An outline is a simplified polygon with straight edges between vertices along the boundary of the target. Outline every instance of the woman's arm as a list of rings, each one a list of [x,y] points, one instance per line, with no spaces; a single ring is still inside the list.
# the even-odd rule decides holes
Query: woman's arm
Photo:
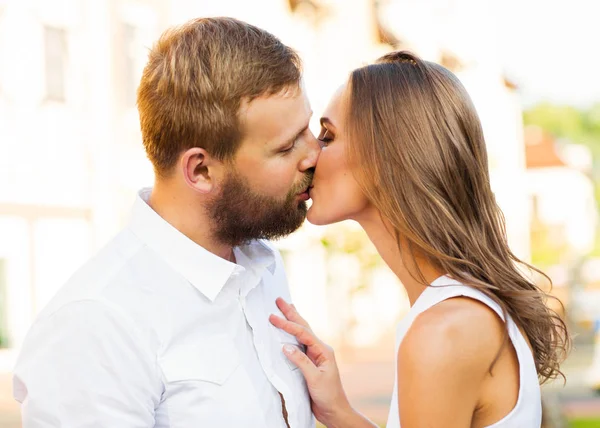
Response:
[[[454,298],[440,303],[417,317],[401,343],[398,355],[398,404],[402,428],[442,427],[449,428],[470,428],[476,412],[480,407],[483,386],[491,365],[502,344],[504,324],[492,310],[483,304],[467,298]]]
[[[300,343],[306,345],[307,349],[306,354],[291,346],[284,346],[283,352],[301,371],[306,380],[312,402],[312,408],[316,418],[329,428],[372,428],[377,426],[352,408],[343,389],[333,349],[317,338],[306,321],[299,315],[294,306],[289,304],[281,298],[277,300],[277,305],[287,319],[283,319],[275,315],[270,316],[271,323],[277,327],[295,336]]]

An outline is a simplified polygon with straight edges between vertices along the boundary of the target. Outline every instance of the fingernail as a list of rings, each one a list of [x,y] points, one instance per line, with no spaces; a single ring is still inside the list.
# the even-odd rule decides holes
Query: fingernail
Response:
[[[293,345],[289,345],[287,344],[283,346],[283,352],[288,355],[289,355],[293,354],[296,350],[296,349]]]

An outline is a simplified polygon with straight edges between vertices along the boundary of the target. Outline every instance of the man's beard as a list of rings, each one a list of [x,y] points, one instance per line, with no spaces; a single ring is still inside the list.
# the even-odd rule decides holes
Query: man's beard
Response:
[[[289,235],[301,226],[306,217],[307,211],[306,201],[298,201],[297,196],[308,188],[312,181],[313,172],[309,171],[301,182],[294,186],[283,200],[258,194],[250,189],[239,175],[234,172],[230,173],[223,185],[221,195],[210,202],[207,209],[213,223],[215,238],[221,243],[233,246],[237,246],[256,239],[274,240]]]

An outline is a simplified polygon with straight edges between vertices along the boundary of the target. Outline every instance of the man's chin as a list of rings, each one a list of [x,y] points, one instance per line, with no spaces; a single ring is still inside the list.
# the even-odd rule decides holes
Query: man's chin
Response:
[[[276,225],[278,227],[271,228],[265,227],[256,229],[256,233],[252,233],[252,231],[240,229],[236,227],[230,229],[225,232],[221,232],[219,237],[221,242],[227,244],[234,246],[240,246],[258,240],[275,241],[286,237],[300,229],[306,218],[306,213],[299,218],[298,213],[290,213],[287,221],[294,215],[296,221],[287,223],[281,219],[272,219],[265,224]]]

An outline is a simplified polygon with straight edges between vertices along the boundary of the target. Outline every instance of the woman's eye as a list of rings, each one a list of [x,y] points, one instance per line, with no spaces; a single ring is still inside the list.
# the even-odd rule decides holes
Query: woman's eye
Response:
[[[325,129],[324,128],[318,138],[319,141],[323,143],[324,144],[321,145],[326,146],[332,141],[333,141],[333,136],[331,132],[329,130]]]

